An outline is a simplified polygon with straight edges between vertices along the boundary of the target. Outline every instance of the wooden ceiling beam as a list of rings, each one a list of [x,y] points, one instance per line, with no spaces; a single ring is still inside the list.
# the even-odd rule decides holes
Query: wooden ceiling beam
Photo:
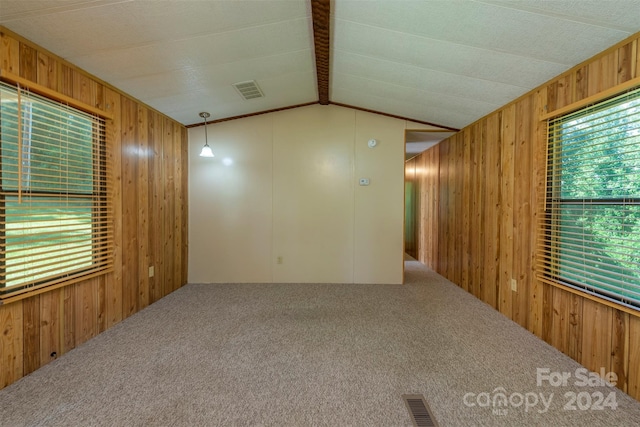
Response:
[[[375,110],[364,108],[342,103],[330,102],[328,104],[375,114],[425,125],[433,126],[440,129],[433,129],[433,131],[447,131],[458,132],[460,129],[420,120],[402,116],[386,113]],[[319,104],[317,102],[309,102],[307,103],[299,104],[251,113],[206,121],[208,124],[214,124],[239,119],[276,112]],[[187,128],[193,128],[203,126],[203,122],[198,122],[184,126]]]
[[[329,105],[329,87],[330,31],[330,0],[310,0],[311,2],[315,56],[318,95],[320,105]]]
[[[281,111],[319,104],[315,101],[313,102],[303,103],[289,106],[266,110],[245,114],[223,118],[210,120],[207,121],[207,124],[214,124],[229,121],[251,117]],[[193,128],[201,126],[205,126],[203,122],[198,122],[184,126],[187,128]]]
[[[330,104],[338,106],[352,109],[380,115],[397,119],[404,120],[420,124],[432,126],[440,128],[443,131],[449,131],[456,132],[460,131],[460,129],[448,126],[438,124],[417,119],[413,119],[411,118],[383,112],[375,110],[359,107],[347,104],[335,102],[330,102]]]

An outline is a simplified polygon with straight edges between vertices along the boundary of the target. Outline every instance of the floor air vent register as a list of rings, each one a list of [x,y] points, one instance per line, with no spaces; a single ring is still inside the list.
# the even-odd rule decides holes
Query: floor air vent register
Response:
[[[421,395],[403,395],[402,397],[410,414],[411,419],[415,427],[439,427],[435,420],[423,396]]]

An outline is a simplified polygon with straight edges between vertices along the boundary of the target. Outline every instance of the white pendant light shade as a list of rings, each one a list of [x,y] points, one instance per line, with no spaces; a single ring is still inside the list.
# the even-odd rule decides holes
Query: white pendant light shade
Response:
[[[209,145],[205,145],[202,149],[199,155],[199,156],[204,157],[214,157],[214,155],[210,146]]]
[[[205,157],[212,158],[215,156],[214,155],[211,148],[208,144],[207,127],[207,119],[211,115],[207,112],[202,112],[198,115],[204,119],[205,133],[205,144],[202,149],[199,155],[201,157]]]

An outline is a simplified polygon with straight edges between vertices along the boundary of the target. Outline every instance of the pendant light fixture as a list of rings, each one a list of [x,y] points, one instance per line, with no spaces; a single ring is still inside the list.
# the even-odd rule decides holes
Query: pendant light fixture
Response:
[[[208,144],[207,129],[207,120],[210,116],[211,115],[207,112],[202,112],[198,115],[204,119],[205,133],[205,144],[202,149],[199,155],[199,156],[204,157],[210,157],[210,158],[214,157],[214,155],[211,148]]]

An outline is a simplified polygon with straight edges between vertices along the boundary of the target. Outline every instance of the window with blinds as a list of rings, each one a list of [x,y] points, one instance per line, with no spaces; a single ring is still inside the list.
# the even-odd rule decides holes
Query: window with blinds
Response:
[[[0,92],[0,298],[41,287],[74,282],[112,269],[113,237],[110,179],[111,169],[105,153],[105,123],[102,119],[9,85],[1,84]]]
[[[543,280],[566,285],[640,311],[640,88],[573,113],[550,120],[546,199],[539,267]]]

